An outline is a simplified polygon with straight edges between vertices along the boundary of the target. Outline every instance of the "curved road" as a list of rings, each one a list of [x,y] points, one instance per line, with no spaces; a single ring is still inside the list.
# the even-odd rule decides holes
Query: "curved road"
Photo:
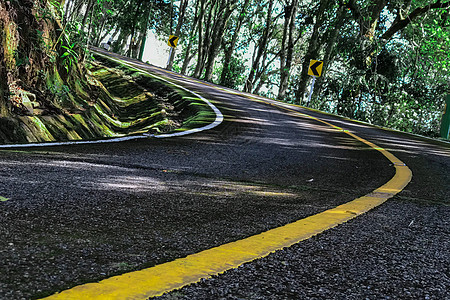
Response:
[[[395,173],[394,165],[379,152],[341,132],[314,120],[207,85],[146,65],[149,71],[169,78],[211,100],[224,114],[226,121],[212,130],[188,136],[166,139],[143,139],[121,143],[37,148],[0,151],[0,223],[0,299],[39,298],[81,284],[156,265],[263,232],[318,213],[367,194],[386,183]],[[342,225],[281,251],[167,295],[167,299],[358,299],[366,298],[439,299],[449,298],[449,292],[450,149],[449,144],[388,131],[295,107],[298,111],[320,118],[352,132],[388,150],[403,161],[413,172],[412,181],[402,192],[379,207]]]

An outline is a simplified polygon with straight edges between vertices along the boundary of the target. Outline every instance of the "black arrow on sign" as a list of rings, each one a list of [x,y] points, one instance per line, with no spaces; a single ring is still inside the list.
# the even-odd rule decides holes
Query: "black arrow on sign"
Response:
[[[170,40],[169,38],[169,42],[172,47],[176,47],[176,44],[175,43],[178,38],[177,36],[173,36]]]
[[[315,76],[320,76],[319,71],[318,73],[317,68],[321,65],[322,65],[323,62],[321,61],[317,61],[312,65],[310,67],[311,70]]]

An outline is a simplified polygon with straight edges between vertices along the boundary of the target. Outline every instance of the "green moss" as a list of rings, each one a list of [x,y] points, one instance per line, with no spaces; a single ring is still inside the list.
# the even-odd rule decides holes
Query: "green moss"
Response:
[[[39,139],[41,139],[45,141],[54,141],[55,139],[50,133],[43,122],[38,118],[40,117],[28,117],[29,120],[35,125],[35,130],[33,130],[34,128],[29,128],[31,129],[35,132],[37,136],[36,138]]]
[[[75,91],[77,95],[84,98],[85,99],[89,99],[90,97],[88,93],[84,88],[80,82],[78,81],[76,81],[74,85]]]
[[[55,96],[51,104],[66,114],[44,116],[18,117],[19,122],[14,126],[20,128],[20,141],[37,142],[42,141],[91,139],[107,137],[114,137],[151,131],[162,132],[185,130],[202,126],[214,121],[215,116],[210,107],[197,97],[166,82],[160,80],[139,70],[107,62],[107,69],[95,63],[89,65],[89,70],[86,78],[78,78],[69,83],[63,81],[56,68],[46,74],[46,86]],[[185,119],[182,128],[178,128],[179,124],[166,117],[174,114],[178,114],[177,119]],[[10,137],[0,130],[0,139],[6,142],[10,141]],[[92,91],[95,91],[96,99],[91,99]]]
[[[6,24],[5,28],[3,31],[5,35],[5,45],[6,50],[5,55],[6,67],[11,70],[15,68],[15,53],[17,49],[18,43],[15,39],[14,33],[15,34],[17,29],[15,23],[13,22],[9,22],[11,23]]]
[[[80,125],[87,129],[90,127],[86,124],[86,123],[84,118],[79,114],[74,114],[76,115],[72,115],[72,116],[76,121],[80,123]]]

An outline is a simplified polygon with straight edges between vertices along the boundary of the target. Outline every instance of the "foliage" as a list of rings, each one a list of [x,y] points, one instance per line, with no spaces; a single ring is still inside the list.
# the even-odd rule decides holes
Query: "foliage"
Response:
[[[69,73],[72,66],[78,63],[79,54],[76,50],[77,43],[70,43],[70,39],[69,42],[66,47],[64,44],[60,47],[64,50],[61,56],[62,60],[62,63],[67,72],[68,73]]]
[[[230,63],[228,66],[228,71],[226,74],[225,81],[223,82],[223,86],[235,89],[241,88],[246,79],[245,74],[246,69],[245,60],[242,56],[232,56]]]
[[[334,57],[323,80],[323,84],[319,86],[313,106],[353,118],[406,131],[434,136],[438,134],[439,124],[442,113],[444,96],[450,92],[449,64],[450,51],[448,19],[449,13],[448,9],[429,10],[417,17],[409,24],[397,32],[387,41],[379,37],[385,36],[397,15],[399,10],[406,1],[395,1],[390,3],[381,14],[370,42],[373,46],[361,42],[360,31],[355,29],[353,18],[349,9],[347,16],[350,22],[344,23],[337,42]],[[433,1],[413,1],[409,13],[427,5]],[[362,63],[363,47],[371,47],[372,54],[366,54],[368,64]],[[369,14],[368,7],[361,6],[362,10]]]
[[[283,89],[282,99],[321,109],[366,121],[417,133],[436,135],[445,95],[450,92],[450,1],[424,0],[342,0],[338,1],[324,0],[189,0],[187,7],[183,7],[181,1],[155,0],[66,0],[61,37],[56,50],[50,39],[37,29],[36,36],[49,54],[53,48],[58,53],[53,55],[69,74],[73,66],[83,62],[85,45],[100,45],[109,40],[112,51],[137,58],[141,57],[148,30],[152,30],[165,39],[177,28],[181,37],[173,67],[175,71],[210,79],[219,77],[222,84],[235,88],[242,88],[265,95],[273,95]],[[323,77],[317,80],[312,103],[305,103],[310,77],[304,74],[310,58],[325,60]],[[40,21],[51,25],[54,13],[49,8],[37,8]],[[15,52],[15,64],[27,65],[27,55]],[[52,0],[52,8],[61,11],[58,1]],[[293,22],[288,19],[290,12],[294,13]]]

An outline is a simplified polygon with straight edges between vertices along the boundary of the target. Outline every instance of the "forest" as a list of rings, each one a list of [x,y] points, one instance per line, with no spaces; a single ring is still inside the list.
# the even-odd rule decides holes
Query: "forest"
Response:
[[[0,5],[0,26],[4,26],[0,56],[0,76],[10,79],[0,83],[1,111],[3,115],[14,108],[14,76],[38,97],[59,98],[63,92],[76,95],[75,78],[83,76],[83,64],[91,59],[88,46],[107,47],[110,51],[142,60],[145,47],[153,47],[146,43],[149,33],[167,41],[169,35],[179,36],[179,42],[169,58],[167,69],[228,87],[400,130],[434,137],[438,136],[440,123],[444,109],[444,98],[450,91],[450,1],[428,0],[164,0],[1,0]],[[311,101],[308,97],[312,77],[308,75],[310,59],[324,61],[322,76],[317,78]],[[52,87],[49,81],[60,85],[63,89]],[[48,80],[57,73],[58,80]]]

